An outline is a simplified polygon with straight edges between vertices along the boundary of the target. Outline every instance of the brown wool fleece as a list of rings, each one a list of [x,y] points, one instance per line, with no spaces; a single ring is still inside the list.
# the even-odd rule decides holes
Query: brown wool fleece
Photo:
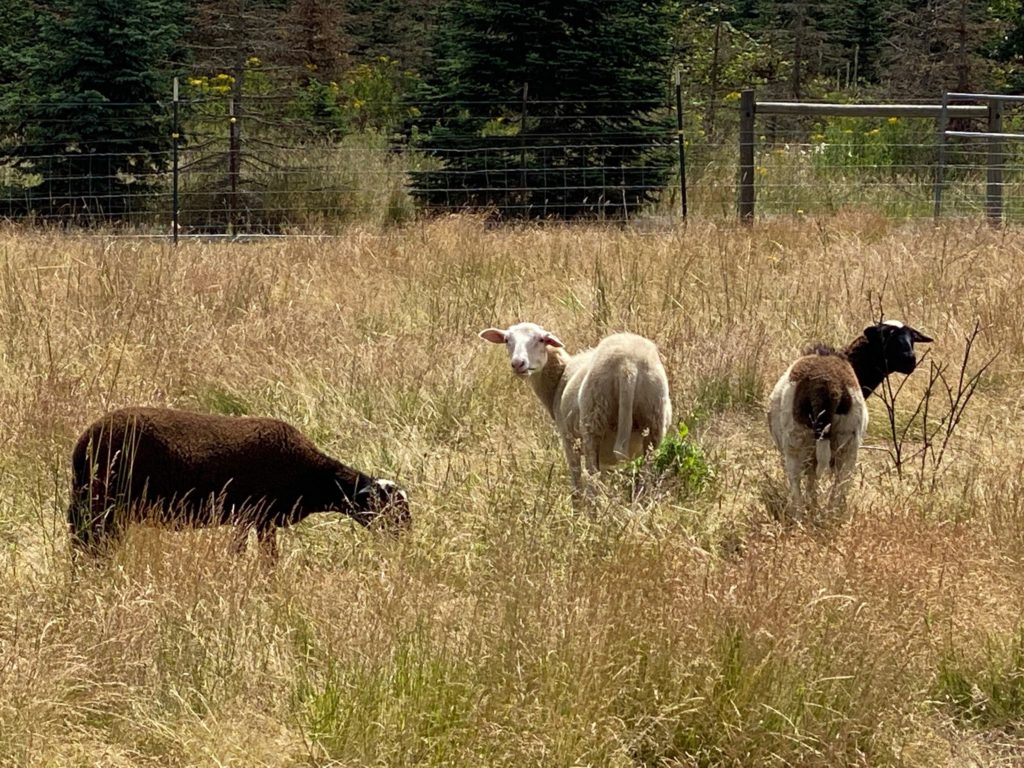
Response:
[[[211,415],[171,409],[138,407],[112,411],[89,426],[78,439],[72,454],[73,486],[69,517],[72,533],[81,545],[117,532],[112,507],[125,507],[133,518],[155,519],[170,524],[191,527],[231,523],[260,531],[290,525],[317,511],[341,511],[366,524],[366,501],[373,498],[364,492],[375,480],[326,455],[294,427],[276,419]]]

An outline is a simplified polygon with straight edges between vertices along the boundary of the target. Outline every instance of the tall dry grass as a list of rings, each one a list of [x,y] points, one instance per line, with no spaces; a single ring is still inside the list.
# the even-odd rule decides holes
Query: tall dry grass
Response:
[[[743,230],[712,223],[656,233],[603,227],[489,228],[472,219],[456,218],[395,230],[351,229],[344,238],[180,245],[6,230],[0,239],[0,764],[47,765],[921,766],[1019,764],[1024,753],[1024,482],[1021,477],[1024,237],[972,225],[897,224],[878,218],[786,219]],[[253,557],[231,559],[225,530],[173,533],[138,527],[111,560],[74,573],[69,567],[63,520],[70,448],[79,429],[104,410],[132,402],[278,416],[303,428],[327,451],[361,468],[401,479],[413,496],[415,529],[397,540],[370,534],[335,516],[317,515],[280,535],[284,557],[272,571]],[[923,493],[913,471],[897,482],[884,450],[865,450],[847,518],[804,529],[782,529],[768,511],[782,477],[762,412],[765,394],[789,359],[810,339],[842,344],[874,316],[880,294],[886,312],[934,334],[933,359],[955,360],[976,317],[986,326],[978,354],[1001,353],[959,428],[933,493]],[[505,356],[474,336],[484,326],[522,319],[541,321],[575,349],[623,327],[654,337],[665,354],[677,414],[690,419],[717,475],[701,497],[632,504],[617,483],[590,514],[574,513],[557,439],[531,393],[508,375]],[[883,408],[872,399],[870,445],[884,448]]]

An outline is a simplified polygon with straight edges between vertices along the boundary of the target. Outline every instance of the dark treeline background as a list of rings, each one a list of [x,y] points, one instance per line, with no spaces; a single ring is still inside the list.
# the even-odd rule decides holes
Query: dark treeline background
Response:
[[[671,77],[678,69],[699,139],[714,142],[731,124],[727,106],[742,88],[755,87],[764,96],[800,99],[938,99],[943,90],[1024,91],[1024,24],[1020,0],[867,0],[743,0],[713,3],[672,0],[10,0],[0,0],[0,179],[6,215],[72,215],[101,207],[107,218],[124,214],[164,179],[169,160],[171,79],[180,76],[188,105],[181,122],[181,146],[203,146],[204,126],[232,111],[239,124],[268,141],[297,136],[335,142],[355,134],[380,133],[396,144],[415,146],[437,162],[412,174],[413,195],[425,206],[493,206],[527,215],[584,215],[637,208],[653,199],[670,174]],[[578,138],[564,149],[551,150],[552,136]]]

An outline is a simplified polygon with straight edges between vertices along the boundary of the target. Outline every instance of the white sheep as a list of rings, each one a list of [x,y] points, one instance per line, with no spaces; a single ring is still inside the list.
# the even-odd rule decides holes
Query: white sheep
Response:
[[[858,451],[869,422],[865,400],[890,373],[911,374],[917,364],[913,344],[933,341],[930,337],[898,321],[890,320],[869,326],[842,351],[820,345],[810,348],[786,370],[771,393],[768,413],[769,427],[776,446],[782,454],[793,506],[799,511],[805,503],[801,481],[806,479],[811,504],[816,503],[817,482],[830,467],[833,471],[833,485],[830,496],[830,503],[842,503],[856,464]]]
[[[575,495],[587,490],[581,469],[581,458],[589,474],[594,474],[620,461],[634,458],[660,443],[670,423],[672,412],[667,378],[656,345],[648,339],[629,333],[614,334],[603,339],[595,348],[570,356],[558,338],[535,323],[519,323],[505,330],[490,327],[479,334],[485,341],[506,345],[514,375],[528,379],[538,397],[553,419],[561,437]]]

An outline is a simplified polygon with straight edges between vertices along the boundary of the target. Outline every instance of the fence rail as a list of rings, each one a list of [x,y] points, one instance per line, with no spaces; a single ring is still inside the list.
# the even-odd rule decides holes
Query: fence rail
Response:
[[[755,201],[760,215],[866,208],[897,216],[932,216],[937,173],[945,214],[1024,220],[1024,147],[1017,143],[1024,125],[1020,97],[972,95],[978,103],[916,104],[805,104],[756,100],[753,91],[728,96],[714,111],[717,123],[709,127],[692,108],[683,122],[684,92],[679,83],[664,104],[530,102],[525,114],[521,97],[489,101],[492,117],[458,122],[462,137],[426,152],[409,125],[457,127],[452,105],[368,105],[378,118],[343,126],[296,116],[282,99],[255,95],[236,107],[228,98],[181,98],[150,107],[155,119],[145,124],[131,118],[132,104],[95,105],[87,141],[70,142],[59,137],[77,123],[50,104],[36,135],[0,129],[0,216],[43,222],[109,224],[172,234],[290,233],[327,230],[353,222],[388,222],[451,209],[479,198],[498,200],[507,212],[559,217],[584,210],[588,216],[736,216],[753,221]],[[650,146],[652,157],[626,169],[617,153]],[[624,204],[621,190],[652,198],[639,213]],[[472,173],[451,164],[455,157],[472,160]],[[637,106],[650,110],[651,121],[636,123]],[[0,126],[18,124],[10,115],[0,115]],[[949,94],[948,103],[965,95]]]
[[[1024,97],[983,94],[945,93],[939,104],[848,104],[756,101],[752,89],[742,93],[740,108],[738,213],[742,222],[753,222],[755,210],[755,137],[756,118],[760,115],[786,115],[806,117],[847,117],[901,119],[927,119],[936,121],[936,131],[933,194],[933,216],[940,216],[947,160],[946,139],[954,137],[968,138],[986,141],[985,167],[986,177],[985,206],[986,216],[994,223],[1002,222],[1004,188],[1003,171],[1005,152],[1000,141],[1009,138],[1024,139],[1024,135],[1002,133],[1004,103],[1024,101]],[[985,118],[987,131],[949,130],[951,119]],[[952,100],[984,102],[975,105],[951,104]]]

